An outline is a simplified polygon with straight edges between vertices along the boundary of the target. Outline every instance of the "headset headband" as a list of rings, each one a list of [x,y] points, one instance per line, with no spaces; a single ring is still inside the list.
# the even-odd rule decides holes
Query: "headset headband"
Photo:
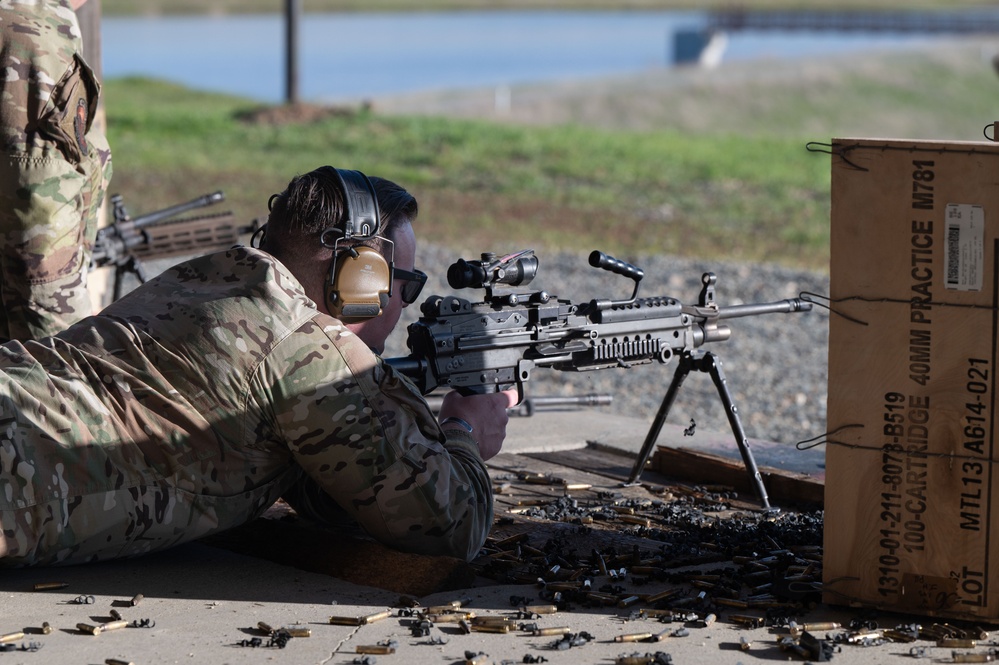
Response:
[[[374,188],[367,176],[359,171],[334,169],[341,183],[344,193],[344,200],[346,208],[346,219],[343,230],[343,239],[369,239],[377,235],[380,229],[380,213]]]

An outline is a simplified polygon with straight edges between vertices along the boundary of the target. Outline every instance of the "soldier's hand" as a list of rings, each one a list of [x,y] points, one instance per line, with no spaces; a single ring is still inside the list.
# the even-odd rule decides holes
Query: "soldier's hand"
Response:
[[[483,460],[488,460],[500,452],[506,433],[506,428],[509,418],[507,410],[517,404],[519,398],[516,389],[502,392],[464,396],[453,390],[445,395],[439,413],[441,423],[451,417],[459,418],[472,427],[472,436],[476,441]]]

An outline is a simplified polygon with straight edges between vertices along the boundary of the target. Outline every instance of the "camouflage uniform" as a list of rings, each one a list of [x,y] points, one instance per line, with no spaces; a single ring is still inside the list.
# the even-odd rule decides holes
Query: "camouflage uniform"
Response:
[[[0,0],[0,306],[0,341],[38,338],[53,334],[92,312],[85,282],[99,211],[111,174],[110,152],[105,139],[93,126],[99,95],[99,83],[81,56],[80,28],[68,0]]]
[[[91,561],[151,552],[238,525],[257,516],[295,484],[304,481],[319,487],[378,541],[403,550],[471,558],[478,552],[492,523],[492,495],[487,471],[470,434],[442,430],[418,391],[386,365],[338,321],[318,311],[289,270],[261,250],[239,247],[176,265],[105,309],[52,338],[0,346],[0,565]]]

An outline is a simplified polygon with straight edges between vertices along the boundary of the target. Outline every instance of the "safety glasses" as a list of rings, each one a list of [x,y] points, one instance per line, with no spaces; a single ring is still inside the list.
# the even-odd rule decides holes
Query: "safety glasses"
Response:
[[[393,273],[394,279],[402,280],[401,296],[404,303],[409,304],[414,303],[419,296],[427,280],[427,274],[418,270],[410,271],[394,268]]]

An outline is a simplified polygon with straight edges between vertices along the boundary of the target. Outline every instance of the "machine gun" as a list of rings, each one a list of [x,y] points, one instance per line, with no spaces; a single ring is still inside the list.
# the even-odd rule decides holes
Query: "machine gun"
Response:
[[[169,218],[195,209],[209,206],[224,200],[223,192],[218,191],[192,200],[137,217],[132,218],[125,207],[121,195],[117,194],[111,197],[114,223],[98,230],[91,258],[91,269],[109,266],[115,267],[113,299],[117,300],[121,296],[122,280],[125,274],[132,272],[141,283],[148,279],[142,261],[197,254],[230,247],[238,243],[241,236],[256,231],[256,223],[239,227],[233,222],[231,211],[173,220]]]
[[[459,260],[448,268],[448,284],[453,288],[484,288],[486,297],[479,303],[455,296],[432,296],[421,305],[421,318],[407,327],[410,355],[385,361],[413,380],[424,395],[443,385],[466,394],[490,392],[515,386],[521,396],[534,368],[543,367],[565,371],[589,371],[656,362],[666,364],[676,357],[678,366],[628,480],[634,483],[641,474],[683,382],[690,371],[708,372],[718,391],[742,457],[765,509],[770,509],[768,495],[757,468],[720,363],[713,354],[698,348],[707,343],[726,341],[732,330],[722,322],[737,317],[809,311],[813,304],[800,298],[724,307],[715,302],[716,275],[704,272],[697,305],[684,305],[672,297],[637,298],[643,270],[595,250],[588,259],[591,266],[633,279],[635,289],[628,300],[595,299],[578,305],[545,292],[514,289],[531,283],[539,266],[532,249],[499,257],[489,253],[474,261]]]

